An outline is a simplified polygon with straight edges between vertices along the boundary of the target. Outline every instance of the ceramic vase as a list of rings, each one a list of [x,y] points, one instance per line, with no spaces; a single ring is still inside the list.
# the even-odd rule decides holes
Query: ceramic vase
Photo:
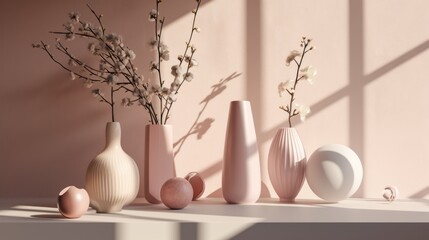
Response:
[[[360,160],[357,154],[353,150],[346,146],[339,144],[328,144],[319,148],[313,152],[309,159],[306,170],[306,176],[308,184],[312,191],[319,197],[330,202],[337,202],[352,196],[359,188],[363,178],[363,168]]]
[[[161,188],[166,181],[176,176],[174,163],[173,140],[173,130],[171,125],[146,125],[145,138],[145,144],[144,185],[145,197],[148,202],[155,204],[161,203],[161,199],[160,194]]]
[[[121,146],[121,130],[120,123],[116,122],[108,122],[106,128],[106,144],[104,150],[90,162],[86,174],[86,179],[85,188],[89,194],[91,205],[97,212],[108,213],[120,211],[124,206],[132,202],[136,197],[138,193],[140,180],[138,168],[134,160],[128,154],[124,152]]]
[[[225,142],[224,153],[222,177],[222,190],[224,199],[229,203],[235,204],[248,203],[253,203],[258,200],[261,192],[261,180],[260,163],[258,147],[251,108],[250,101],[234,101],[230,103],[229,116],[227,126]]]
[[[303,145],[295,128],[280,128],[277,132],[271,144],[268,157],[268,166],[269,176],[274,189],[278,195],[281,201],[289,202],[294,200],[303,186],[305,176],[306,158],[306,154]]]

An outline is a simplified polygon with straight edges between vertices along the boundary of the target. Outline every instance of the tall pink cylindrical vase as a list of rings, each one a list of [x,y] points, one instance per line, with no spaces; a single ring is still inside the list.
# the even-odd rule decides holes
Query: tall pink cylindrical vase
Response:
[[[248,101],[234,101],[230,103],[229,115],[226,133],[224,153],[222,179],[222,190],[224,199],[229,203],[235,204],[248,203],[254,203],[259,199],[261,191],[261,178],[260,161],[257,140],[254,125],[250,102]]]
[[[290,202],[294,200],[303,186],[305,173],[306,159],[306,154],[303,145],[295,128],[280,128],[277,132],[271,144],[268,159],[268,166],[269,176],[272,184],[281,201]]]
[[[145,144],[144,185],[145,197],[148,202],[156,204],[161,202],[160,192],[163,184],[169,179],[176,176],[174,163],[173,140],[173,129],[171,125],[146,125],[145,140]]]

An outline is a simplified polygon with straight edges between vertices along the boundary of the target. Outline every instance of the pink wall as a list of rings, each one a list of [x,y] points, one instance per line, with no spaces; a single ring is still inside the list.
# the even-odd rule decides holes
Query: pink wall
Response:
[[[429,101],[425,100],[428,94],[429,28],[428,2],[423,0],[399,1],[330,0],[326,1],[258,0],[253,1],[204,0],[197,23],[203,31],[195,37],[196,57],[201,65],[194,71],[195,80],[183,88],[172,115],[177,154],[176,161],[178,175],[182,176],[191,171],[199,171],[206,178],[208,195],[219,190],[224,137],[229,100],[251,99],[260,147],[264,181],[273,196],[266,169],[266,159],[271,139],[278,128],[285,125],[286,116],[277,108],[285,99],[278,98],[277,85],[291,75],[291,70],[284,66],[284,59],[290,50],[296,48],[302,34],[314,37],[317,48],[308,59],[308,63],[316,67],[319,73],[313,86],[304,86],[298,94],[299,101],[311,105],[312,111],[306,123],[296,125],[309,154],[321,145],[328,143],[341,143],[351,146],[360,156],[364,166],[364,183],[356,196],[379,197],[384,186],[390,184],[399,186],[401,197],[429,198],[429,178],[427,174],[429,149],[424,137],[429,134]],[[91,17],[85,6],[86,1],[46,1],[12,1],[0,3],[2,88],[0,92],[2,116],[0,128],[0,197],[53,197],[63,187],[69,185],[83,186],[85,171],[89,161],[103,148],[105,123],[110,120],[107,105],[99,104],[80,83],[68,80],[68,75],[60,69],[42,52],[31,48],[31,43],[41,40],[51,40],[48,30],[60,29],[69,11],[78,11],[86,18]],[[152,27],[147,20],[147,13],[152,7],[152,1],[99,1],[89,1],[98,12],[104,13],[107,28],[124,36],[125,41],[137,54],[136,62],[140,69],[147,68],[151,55],[146,44],[152,37]],[[194,1],[165,1],[162,12],[166,17],[165,39],[170,48],[173,60],[181,51],[188,32]],[[148,120],[142,108],[134,107],[130,109],[118,108],[118,120],[122,123],[124,149],[142,166],[144,126]],[[306,184],[299,197],[306,198],[314,197]],[[82,57],[88,57],[86,49],[77,53]],[[150,72],[144,71],[146,77],[152,77]]]

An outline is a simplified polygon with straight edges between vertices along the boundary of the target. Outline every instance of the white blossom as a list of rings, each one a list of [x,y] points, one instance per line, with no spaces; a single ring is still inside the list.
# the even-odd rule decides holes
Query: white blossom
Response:
[[[293,80],[288,80],[285,82],[281,82],[278,86],[278,92],[280,97],[282,97],[283,92],[286,91],[290,91],[288,92],[293,93],[294,91],[294,87],[295,81]]]
[[[158,14],[157,10],[153,9],[149,12],[149,14],[148,18],[150,22],[154,22],[156,19],[158,15]]]
[[[119,35],[115,33],[110,33],[105,36],[105,40],[109,43],[110,43],[114,46],[112,47],[115,48],[119,46],[122,46],[122,36]]]
[[[168,100],[171,102],[175,102],[177,100],[177,96],[175,92],[171,92],[169,96],[168,95]]]
[[[294,106],[295,104],[295,109],[296,109],[300,116],[301,121],[305,121],[306,120],[306,116],[311,112],[310,107],[302,104],[295,103]]]
[[[69,15],[70,20],[73,22],[77,23],[79,22],[79,18],[80,18],[79,14],[75,12],[70,12]]]
[[[158,41],[155,39],[154,39],[149,42],[150,50],[156,50],[158,46]]]
[[[64,27],[67,31],[72,32],[74,29],[74,25],[70,22],[66,22],[68,23],[64,24]]]
[[[69,74],[70,80],[75,80],[76,78],[76,76],[74,72],[70,72],[70,76]]]
[[[88,45],[88,49],[91,53],[95,54],[96,50],[96,46],[95,43],[89,43]]]
[[[170,86],[170,90],[171,92],[175,92],[178,88],[179,85],[174,82],[172,82]]]
[[[76,66],[77,66],[77,65],[76,61],[72,58],[70,58],[68,62],[69,67],[70,66],[74,66],[72,67]]]
[[[151,61],[150,64],[150,71],[152,71],[153,73],[153,71],[157,70],[157,63],[156,63],[153,61]]]
[[[110,74],[109,74],[106,79],[108,85],[112,86],[118,82],[118,77],[116,75]]]
[[[71,41],[75,39],[75,34],[72,32],[67,33],[65,35],[65,39],[69,41]]]
[[[168,61],[170,57],[169,52],[170,51],[166,49],[162,49],[160,52],[160,58],[163,60]]]
[[[127,98],[123,98],[121,104],[121,105],[125,107],[129,107],[133,105],[133,103],[130,98],[126,97]]]
[[[103,31],[101,27],[96,27],[92,29],[92,30],[97,37],[101,37],[103,35]]]
[[[93,85],[93,81],[89,79],[86,79],[84,83],[84,86],[87,88],[91,88]]]
[[[147,96],[146,94],[145,98],[148,103],[151,103],[154,95],[154,93],[147,93]]]
[[[125,69],[125,65],[121,62],[116,62],[115,65],[115,70],[119,72]]]
[[[198,66],[198,62],[194,59],[191,59],[190,64],[189,62],[189,67]]]
[[[286,66],[289,66],[292,61],[294,61],[295,58],[299,56],[301,56],[301,52],[297,51],[298,50],[295,50],[291,51],[289,55],[286,59]]]
[[[170,95],[171,92],[169,88],[165,87],[163,87],[161,91],[161,94],[166,97],[166,96]]]
[[[120,48],[117,48],[116,50],[116,54],[120,59],[124,59],[126,56],[126,52]]]
[[[129,49],[128,49],[124,52],[126,52],[126,57],[130,59],[130,60],[134,60],[136,56],[136,54],[134,53],[135,52]]]
[[[317,71],[317,70],[311,66],[308,66],[300,70],[302,74],[302,77],[306,80],[311,84],[315,83],[314,82],[313,79],[315,75],[316,77]]]
[[[171,74],[176,77],[180,76],[182,73],[182,68],[178,65],[173,65],[171,68]]]
[[[184,79],[185,80],[189,82],[191,82],[193,79],[193,74],[190,72],[188,72],[183,75]]]
[[[94,97],[96,97],[100,95],[101,96],[103,96],[103,94],[101,90],[99,89],[93,89],[91,92]]]
[[[138,101],[138,105],[144,106],[144,104],[145,106],[147,102],[145,98],[140,98]]]
[[[149,90],[151,92],[149,93],[158,94],[161,92],[161,87],[159,85],[155,84],[154,85],[153,84]]]
[[[186,55],[185,60],[189,65],[189,67],[198,66],[198,62],[194,59],[190,59],[192,58],[190,56],[187,56]]]
[[[82,22],[82,26],[84,30],[88,30],[90,28],[91,24],[86,22]]]
[[[142,74],[141,76],[134,75],[132,79],[133,83],[138,86],[143,84],[143,82],[144,78]]]
[[[106,68],[106,63],[107,65],[106,61],[102,60],[100,60],[99,66],[99,70],[104,72]]]

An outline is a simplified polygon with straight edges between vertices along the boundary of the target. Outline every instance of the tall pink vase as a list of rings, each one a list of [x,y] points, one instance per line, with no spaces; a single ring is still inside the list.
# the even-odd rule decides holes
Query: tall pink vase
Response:
[[[269,176],[272,184],[281,201],[289,202],[294,200],[303,186],[305,173],[306,160],[306,156],[304,148],[299,136],[295,128],[280,128],[277,132],[271,144],[268,159],[268,166]]]
[[[176,176],[175,171],[174,163],[173,140],[173,129],[171,125],[146,125],[145,138],[145,144],[144,185],[145,197],[148,202],[156,204],[161,202],[160,192],[163,184],[169,179]]]
[[[250,101],[234,101],[230,103],[229,115],[226,133],[223,164],[222,179],[222,190],[224,199],[229,203],[235,204],[248,203],[253,203],[258,200],[261,192],[261,180],[260,163],[258,147],[251,108]]]

